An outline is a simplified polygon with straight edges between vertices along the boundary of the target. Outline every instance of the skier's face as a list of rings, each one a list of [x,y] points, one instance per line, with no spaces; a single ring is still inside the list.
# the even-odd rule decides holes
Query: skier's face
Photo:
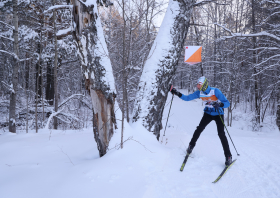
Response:
[[[202,86],[201,84],[197,84],[198,91],[199,90],[200,90]]]

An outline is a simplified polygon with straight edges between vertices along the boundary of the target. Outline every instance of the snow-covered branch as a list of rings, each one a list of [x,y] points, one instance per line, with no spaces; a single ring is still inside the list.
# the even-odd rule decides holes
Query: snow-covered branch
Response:
[[[59,114],[63,115],[67,117],[69,117],[78,121],[80,121],[79,119],[74,116],[70,114],[67,114],[61,112],[65,109],[63,108],[59,110],[60,111],[54,112],[52,113],[48,119],[47,123],[45,127],[45,129],[48,129],[49,128],[49,124],[51,120],[53,117],[58,115]],[[61,108],[63,106],[70,100],[77,96],[85,96],[81,94],[74,94],[72,95],[66,99],[60,104],[59,103],[58,108]],[[61,120],[67,123],[68,123],[68,122],[62,119],[62,118],[58,118]]]
[[[6,82],[2,81],[1,81],[5,88],[7,88],[9,92],[15,93],[14,88],[13,90],[13,85],[11,84],[12,85],[8,85]]]
[[[66,99],[60,104],[59,103],[58,108],[60,108],[64,105],[70,100],[77,96],[81,96],[84,97],[84,95],[82,94],[74,94],[72,95]]]
[[[0,37],[11,41],[13,42],[15,40],[7,37],[5,37],[0,35]]]
[[[22,59],[18,59],[19,62],[25,61],[33,59],[31,56],[30,58]]]
[[[8,54],[11,56],[12,56],[16,59],[19,60],[18,56],[14,53],[13,52],[9,52],[4,50],[0,50],[0,52]]]
[[[193,5],[194,7],[201,6],[205,5],[209,3],[216,3],[217,0],[204,0],[200,1],[196,3]]]
[[[15,53],[6,51],[4,50],[0,50],[0,52],[5,53],[9,55],[14,57],[18,62],[20,62],[32,59],[33,58],[19,59],[19,58]]]
[[[73,5],[54,5],[56,6],[51,6],[49,9],[44,11],[44,13],[51,12],[54,10],[61,9],[70,9],[70,11],[73,7]]]
[[[280,12],[276,12],[274,13],[269,16],[264,20],[263,21],[261,24],[262,25],[266,23],[271,16],[272,18],[272,16],[280,14]]]
[[[268,0],[265,2],[272,3],[280,4],[280,1],[274,1],[276,0],[272,1]]]
[[[62,113],[60,114],[63,115],[67,117],[69,117],[77,121],[81,122],[81,120],[74,116],[75,115]]]
[[[238,37],[254,37],[267,36],[274,39],[278,41],[280,41],[280,37],[277,36],[272,34],[265,31],[260,32],[258,33],[250,34],[234,33],[230,30],[222,25],[221,25],[217,23],[213,23],[216,25],[222,28],[231,34],[231,36],[226,36],[222,37],[222,39],[226,39]]]
[[[256,67],[261,66],[263,64],[271,60],[272,59],[280,57],[280,54],[276,54],[276,55],[270,57],[258,64],[253,67]],[[272,67],[277,66],[278,66],[278,63],[274,65],[271,65],[268,67],[264,69],[256,74],[254,74],[251,76],[257,75],[266,70]]]
[[[50,122],[53,117],[61,113],[64,109],[62,109],[56,112],[52,112],[52,113],[49,117],[47,123],[45,127],[45,129],[48,129],[49,127]]]
[[[72,33],[73,29],[73,28],[71,25],[69,28],[63,29],[58,31],[56,35],[58,37],[62,37],[67,35],[71,33]]]
[[[0,23],[4,25],[13,30],[14,30],[14,26],[12,26],[2,21],[0,21]]]

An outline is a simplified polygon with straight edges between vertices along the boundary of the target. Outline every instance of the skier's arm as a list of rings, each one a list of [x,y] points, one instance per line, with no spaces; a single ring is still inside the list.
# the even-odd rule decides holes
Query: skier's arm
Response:
[[[200,91],[196,91],[192,94],[186,95],[182,94],[182,96],[180,98],[185,101],[189,101],[199,98],[200,94]]]
[[[230,106],[230,104],[228,100],[227,99],[220,90],[216,88],[215,91],[215,95],[221,102],[222,103],[224,104],[223,108],[226,108]]]

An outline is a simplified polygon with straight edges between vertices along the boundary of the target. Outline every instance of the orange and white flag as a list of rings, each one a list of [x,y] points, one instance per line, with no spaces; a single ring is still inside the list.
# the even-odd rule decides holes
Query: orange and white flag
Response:
[[[190,65],[192,65],[202,62],[201,58],[202,46],[185,46],[185,57],[184,62]]]

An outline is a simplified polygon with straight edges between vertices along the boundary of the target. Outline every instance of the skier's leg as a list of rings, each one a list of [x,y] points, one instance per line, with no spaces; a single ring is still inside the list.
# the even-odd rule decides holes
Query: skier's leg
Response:
[[[227,157],[231,156],[231,154],[227,138],[225,134],[223,122],[222,122],[221,118],[224,120],[224,115],[221,115],[221,117],[220,116],[213,116],[217,126],[218,134],[219,138],[220,138],[223,148],[225,157]]]
[[[192,148],[195,146],[198,139],[200,135],[205,128],[212,120],[212,116],[206,113],[205,112],[198,126],[197,127],[197,128],[194,133],[192,138],[189,144],[190,144]]]

